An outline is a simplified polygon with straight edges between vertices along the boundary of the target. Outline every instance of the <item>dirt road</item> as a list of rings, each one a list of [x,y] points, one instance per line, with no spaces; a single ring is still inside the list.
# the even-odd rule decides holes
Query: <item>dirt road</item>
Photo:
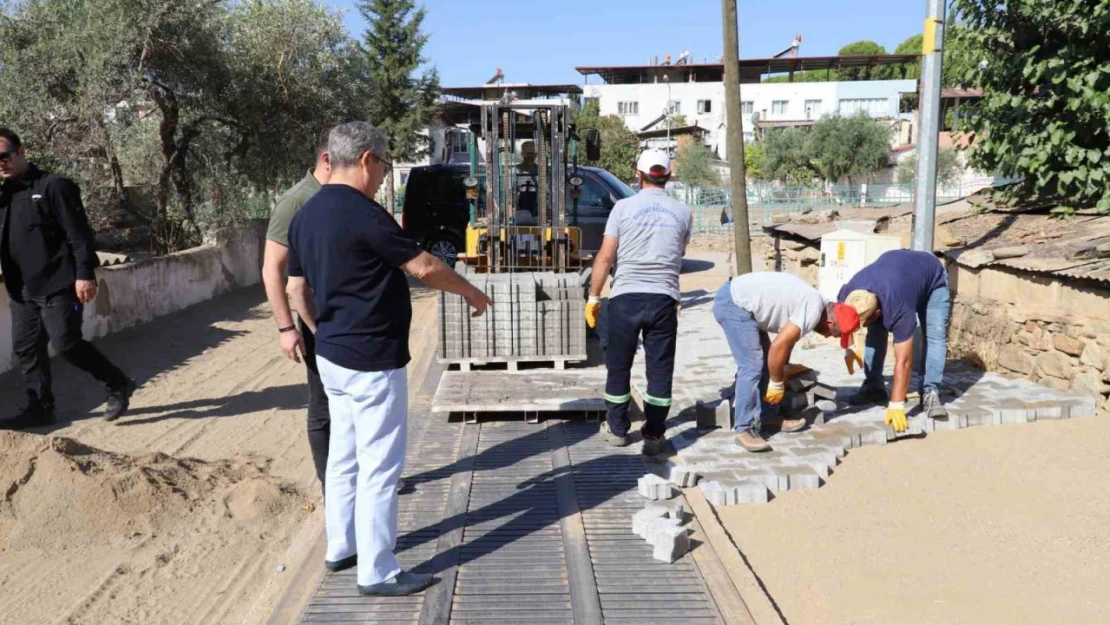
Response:
[[[304,367],[286,360],[277,348],[276,333],[260,288],[232,294],[98,342],[102,349],[141,384],[129,415],[112,425],[98,417],[104,390],[62,361],[53,362],[60,423],[50,435],[3,433],[0,440],[0,565],[0,625],[48,625],[252,625],[264,622],[291,575],[282,569],[294,549],[310,541],[320,530],[319,498],[305,433]],[[435,299],[429,291],[414,291],[412,389],[416,388],[429,363],[434,342]],[[0,407],[15,407],[19,397],[19,374],[0,375]]]

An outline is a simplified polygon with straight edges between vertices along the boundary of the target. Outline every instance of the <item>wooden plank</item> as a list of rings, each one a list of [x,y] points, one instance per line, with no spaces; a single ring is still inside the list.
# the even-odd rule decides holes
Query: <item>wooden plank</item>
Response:
[[[432,404],[432,413],[514,412],[598,412],[606,410],[603,396],[607,372],[599,369],[579,369],[575,370],[533,370],[516,372],[498,371],[469,371],[445,372],[442,376]]]
[[[548,425],[548,434],[552,449],[551,454],[552,466],[554,470],[558,508],[561,519],[560,523],[563,537],[567,570],[570,583],[572,608],[576,625],[602,625],[603,617],[587,539],[580,512],[577,493],[572,473],[565,432],[561,423],[553,422]]]
[[[693,539],[703,541],[703,546],[694,550],[695,559],[727,623],[738,623],[760,625],[785,625],[785,620],[748,563],[719,521],[716,514],[698,488],[684,490],[684,496],[694,515],[698,529]],[[741,603],[735,603],[738,594]]]
[[[419,619],[420,625],[442,624],[448,622],[453,597],[459,557],[466,520],[466,514],[473,476],[473,467],[479,439],[479,426],[465,426],[448,501],[440,527],[440,534],[433,563],[433,570],[441,572],[440,581],[426,591]]]

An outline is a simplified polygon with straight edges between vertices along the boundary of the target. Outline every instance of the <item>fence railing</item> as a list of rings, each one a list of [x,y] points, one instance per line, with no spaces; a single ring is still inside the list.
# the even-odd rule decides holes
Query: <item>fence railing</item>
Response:
[[[747,195],[750,221],[759,224],[770,222],[776,213],[798,213],[831,209],[878,208],[913,203],[915,187],[913,183],[868,183],[849,185],[807,186],[783,186],[765,183],[747,183]],[[679,183],[667,188],[671,195],[687,204],[693,211],[695,233],[727,232],[731,230],[731,190],[726,188],[689,187]],[[954,201],[1004,181],[993,178],[965,179],[957,183],[938,186],[937,204]]]

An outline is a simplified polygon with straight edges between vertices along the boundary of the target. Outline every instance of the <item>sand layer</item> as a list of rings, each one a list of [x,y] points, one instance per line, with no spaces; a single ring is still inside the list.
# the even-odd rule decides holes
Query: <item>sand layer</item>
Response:
[[[785,494],[768,505],[722,508],[721,518],[791,625],[881,624],[980,625],[1104,624],[1110,622],[1110,598],[1105,591],[1110,565],[1110,419],[1094,419],[965,430],[934,434],[927,439],[853,451],[821,490]]]

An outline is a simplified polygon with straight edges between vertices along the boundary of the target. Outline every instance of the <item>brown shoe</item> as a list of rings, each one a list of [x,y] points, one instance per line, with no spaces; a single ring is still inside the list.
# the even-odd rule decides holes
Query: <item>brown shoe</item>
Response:
[[[771,450],[770,444],[757,432],[751,429],[747,429],[736,435],[735,442],[749,452],[763,452]]]
[[[781,433],[795,433],[806,429],[808,423],[806,419],[801,418],[795,419],[777,419],[764,423],[764,427],[770,426],[771,429],[776,429]]]

